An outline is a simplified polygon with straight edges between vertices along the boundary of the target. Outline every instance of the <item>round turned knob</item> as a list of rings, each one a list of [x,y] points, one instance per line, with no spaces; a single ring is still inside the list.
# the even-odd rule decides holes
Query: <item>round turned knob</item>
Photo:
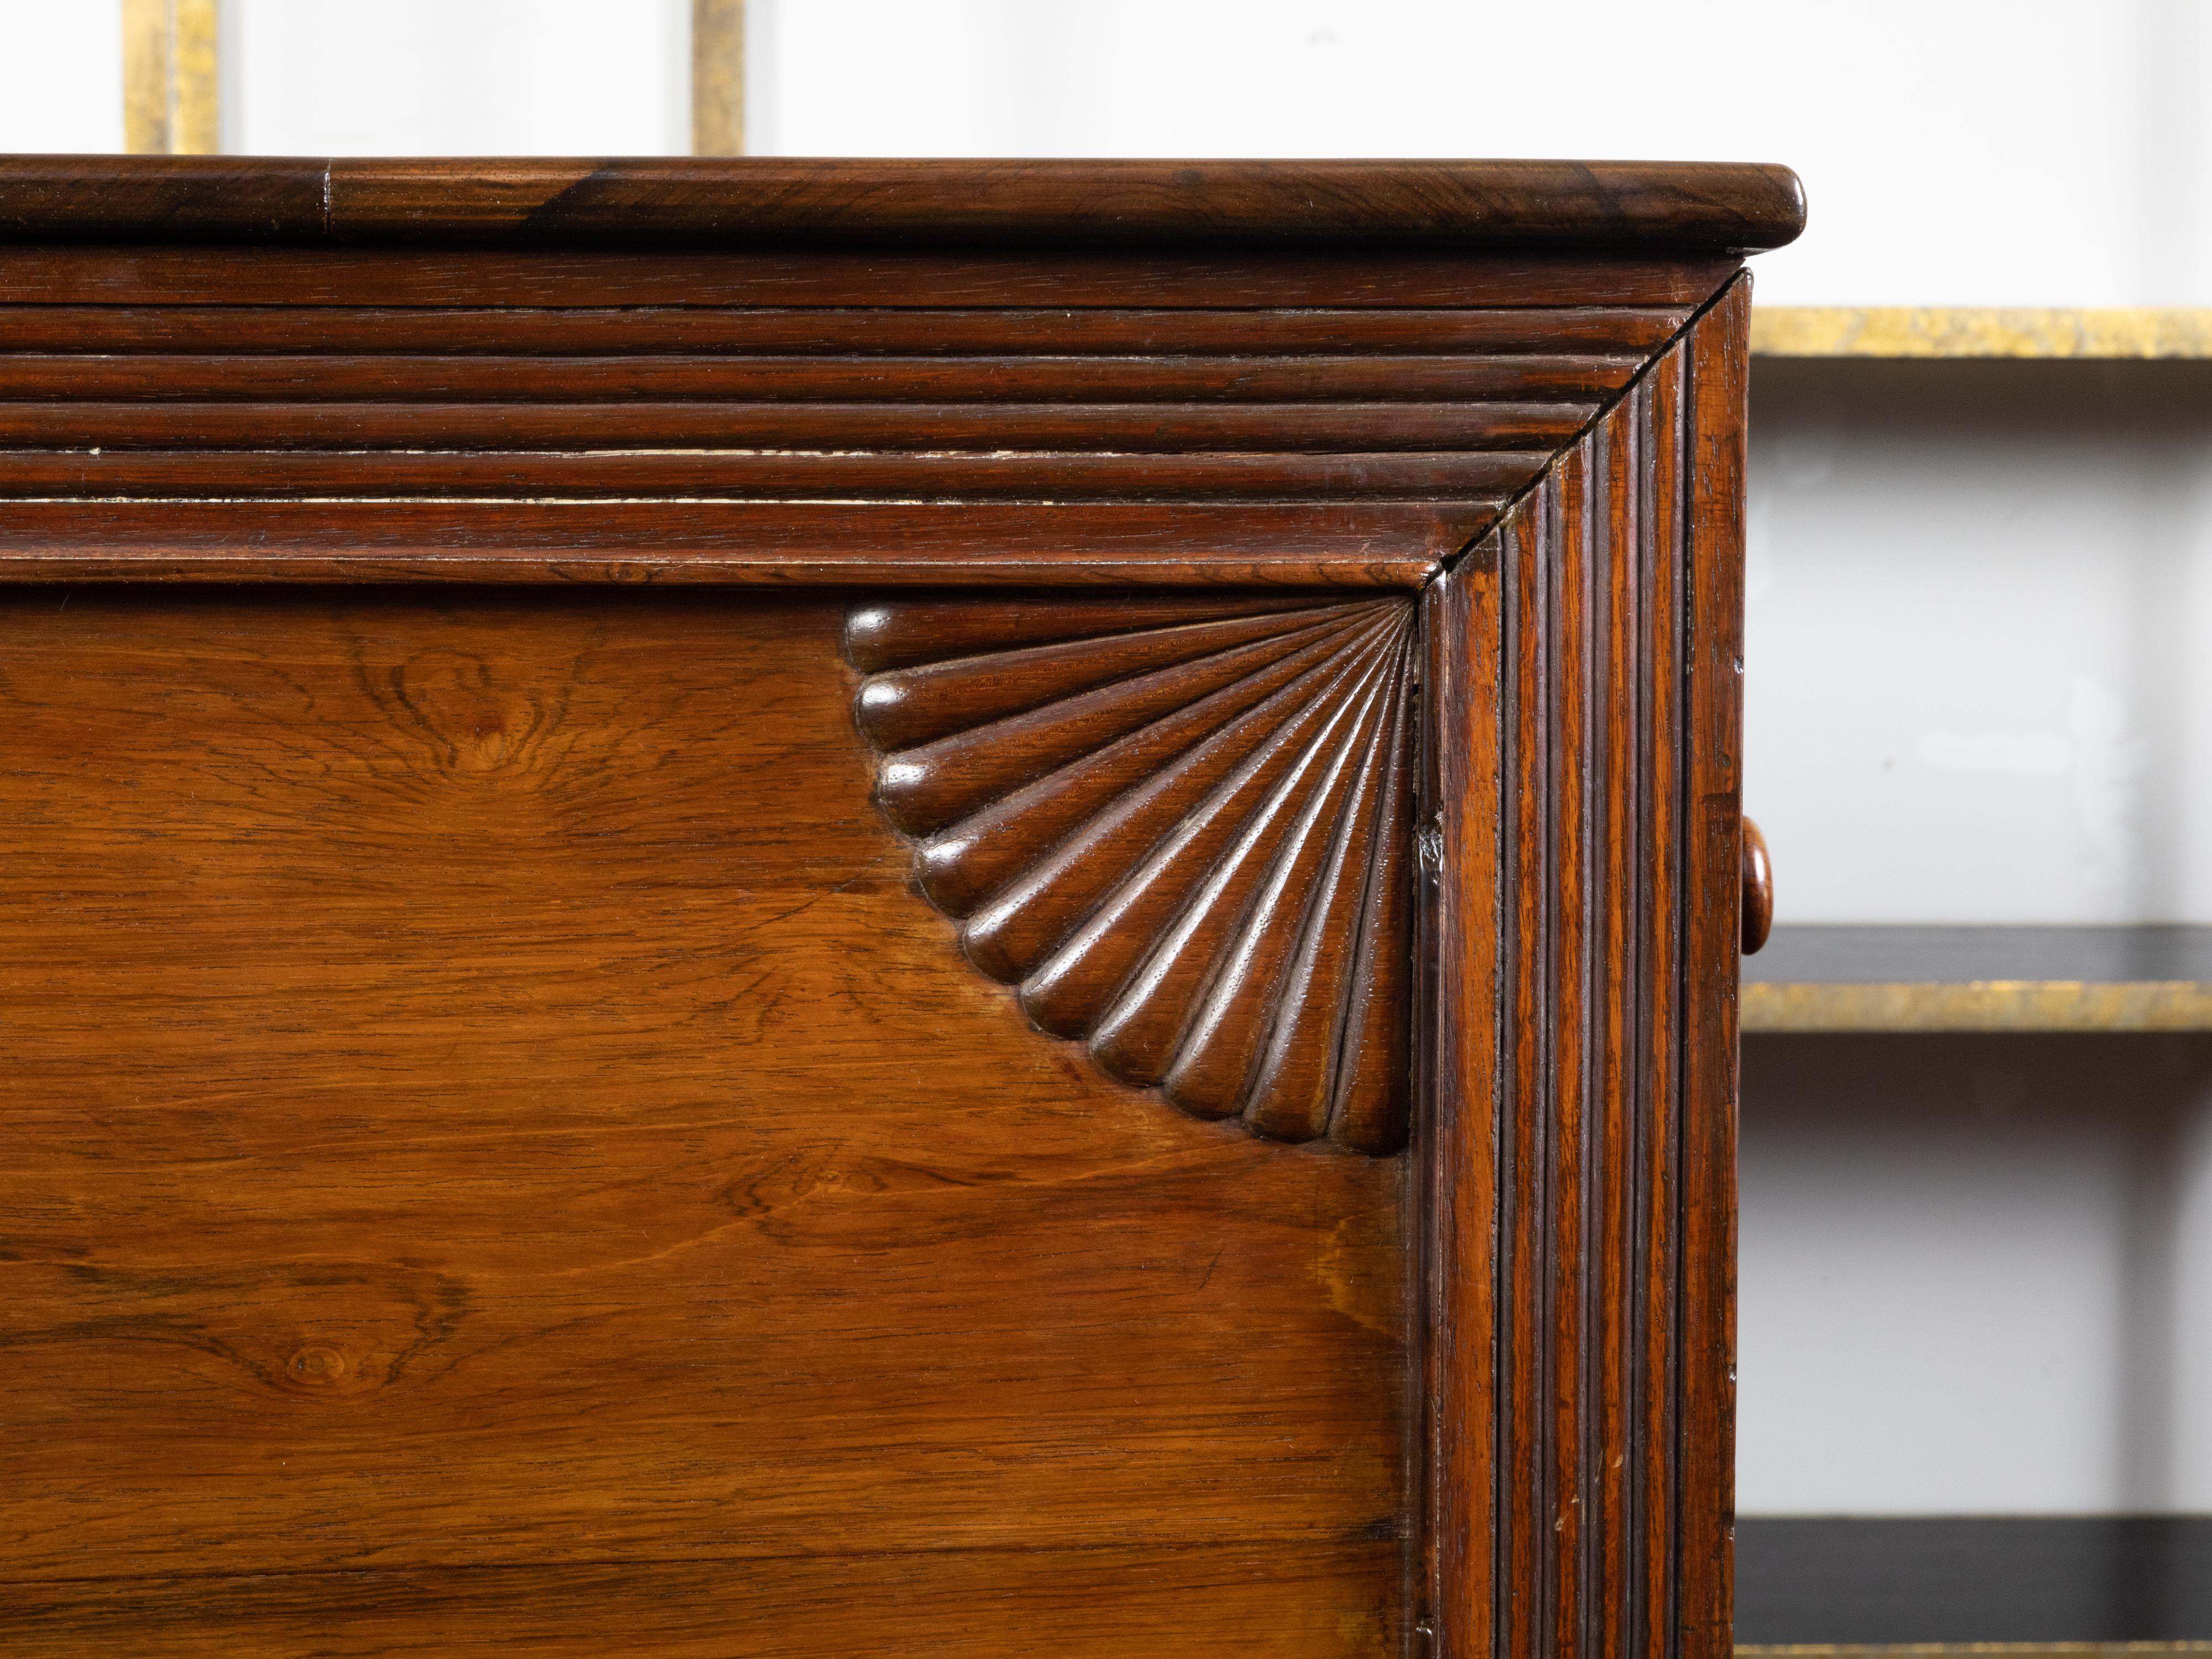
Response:
[[[1757,952],[1767,940],[1771,927],[1773,908],[1772,879],[1767,845],[1755,822],[1745,817],[1741,823],[1741,951],[1747,955]]]

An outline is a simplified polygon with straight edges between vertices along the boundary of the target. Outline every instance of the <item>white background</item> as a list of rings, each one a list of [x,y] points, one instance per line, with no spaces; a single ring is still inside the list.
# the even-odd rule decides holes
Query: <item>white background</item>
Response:
[[[1431,0],[750,0],[750,144],[764,154],[1588,156],[1777,160],[1800,170],[1814,210],[1802,242],[1756,262],[1763,304],[2212,304],[2212,6],[2201,0],[1868,0],[1851,7],[1761,0],[1468,3]],[[2212,368],[1759,364],[1753,378],[1747,797],[1774,847],[1782,921],[2212,921]],[[1741,1506],[1748,1513],[2073,1512],[2212,1508],[2212,1049],[2202,1042],[1754,1041],[1744,1103]],[[685,0],[225,0],[224,146],[263,154],[673,153],[687,146]],[[119,149],[119,26],[113,0],[0,0],[0,149]]]

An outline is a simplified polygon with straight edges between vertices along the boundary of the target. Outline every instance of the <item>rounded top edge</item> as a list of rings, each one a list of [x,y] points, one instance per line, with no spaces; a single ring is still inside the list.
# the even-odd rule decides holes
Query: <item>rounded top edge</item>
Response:
[[[1080,249],[1231,248],[1350,252],[1374,246],[1437,251],[1528,250],[1747,253],[1782,246],[1798,236],[1806,218],[1802,187],[1790,169],[1773,164],[1530,161],[1227,161],[897,160],[812,158],[314,158],[44,155],[0,156],[0,240],[16,242],[739,249],[798,246]]]

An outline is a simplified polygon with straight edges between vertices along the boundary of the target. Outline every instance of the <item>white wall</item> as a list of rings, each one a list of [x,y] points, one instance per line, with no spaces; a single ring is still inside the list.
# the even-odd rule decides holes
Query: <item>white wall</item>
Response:
[[[224,0],[221,15],[222,143],[228,152],[283,155],[535,154],[570,155],[683,154],[690,149],[689,0]]]
[[[1761,1037],[1747,1042],[1741,1146],[1738,1503],[1744,1514],[2088,1514],[2212,1511],[2212,1038]]]
[[[1771,304],[2212,304],[2212,9],[2192,0],[1869,0],[1850,7],[1740,0],[753,0],[753,149],[772,154],[1595,156],[1783,161],[1800,170],[1814,207],[1812,227],[1800,245],[1761,261],[1762,298]]]
[[[2212,365],[1790,362],[1753,365],[1747,630],[1747,805],[1774,848],[1778,920],[1785,922],[2212,922]]]
[[[121,9],[119,3],[86,3],[84,0],[0,0],[0,151],[115,152],[124,146],[121,71]]]

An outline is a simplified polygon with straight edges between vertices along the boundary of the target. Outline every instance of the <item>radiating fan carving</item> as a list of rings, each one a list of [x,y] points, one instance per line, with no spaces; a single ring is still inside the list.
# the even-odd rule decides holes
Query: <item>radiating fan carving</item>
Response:
[[[1404,1145],[1408,1104],[1413,714],[1416,699],[1413,601],[1395,596],[1354,599],[1105,599],[891,603],[854,612],[846,646],[864,679],[856,718],[880,757],[876,801],[888,819],[914,841],[920,886],[958,926],[964,952],[988,975],[1019,988],[1020,1003],[1043,1031],[1083,1042],[1103,1070],[1206,1118],[1237,1117],[1258,1133],[1382,1154]]]

